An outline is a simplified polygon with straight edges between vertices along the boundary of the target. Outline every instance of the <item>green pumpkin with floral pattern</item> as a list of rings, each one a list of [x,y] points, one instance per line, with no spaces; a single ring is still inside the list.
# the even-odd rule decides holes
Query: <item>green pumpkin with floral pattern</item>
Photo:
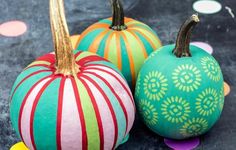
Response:
[[[224,100],[223,83],[223,76],[219,65],[215,59],[212,56],[202,49],[195,46],[190,46],[190,36],[193,28],[199,20],[197,15],[193,15],[183,24],[178,35],[176,45],[167,45],[152,53],[143,66],[138,77],[135,92],[135,99],[138,110],[141,117],[144,122],[151,130],[164,137],[174,139],[184,139],[201,135],[208,131],[216,122],[220,117],[223,107]]]

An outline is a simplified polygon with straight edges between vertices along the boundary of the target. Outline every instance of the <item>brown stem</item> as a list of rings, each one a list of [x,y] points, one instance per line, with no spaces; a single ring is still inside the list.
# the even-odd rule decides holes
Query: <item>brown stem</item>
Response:
[[[66,75],[74,75],[72,74],[79,72],[78,67],[76,67],[76,65],[74,57],[72,45],[70,39],[68,28],[66,21],[64,9],[64,0],[50,0],[50,20],[52,35],[54,46],[55,53],[56,57],[56,66],[57,70],[56,73]]]
[[[199,18],[197,14],[193,14],[189,19],[187,19],[181,27],[177,37],[175,49],[174,48],[173,52],[176,56],[177,57],[191,57],[191,54],[189,46],[190,45],[191,35],[194,28],[197,24],[199,22],[200,22]]]
[[[111,0],[112,6],[113,17],[112,18],[112,26],[111,24],[110,28],[117,31],[121,31],[127,29],[127,26],[125,25],[124,18],[125,18],[124,16],[124,12],[123,7],[120,1],[121,0]]]

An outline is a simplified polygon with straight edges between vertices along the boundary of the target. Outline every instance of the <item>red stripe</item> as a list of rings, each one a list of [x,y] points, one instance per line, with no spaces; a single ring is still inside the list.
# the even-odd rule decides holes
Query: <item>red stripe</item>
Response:
[[[84,78],[88,80],[97,88],[104,98],[108,106],[112,116],[114,126],[115,130],[115,135],[113,143],[113,147],[112,149],[116,148],[115,147],[118,136],[118,126],[116,116],[111,103],[109,99],[101,87],[94,81],[88,77],[87,76],[83,76]]]
[[[126,136],[128,125],[128,115],[124,105],[121,99],[115,91],[108,81],[99,75],[95,73],[87,72],[86,71],[82,73],[88,73],[93,75],[102,80],[109,88],[115,96],[117,99],[122,109],[125,116],[126,124],[126,129],[125,134]],[[85,76],[89,77],[90,76],[84,75]]]
[[[113,69],[103,65],[98,64],[94,65],[96,64],[90,64],[92,65],[87,65],[85,66],[90,68],[85,68],[83,72],[86,71],[90,70],[88,69],[93,69],[101,71],[107,73],[115,78],[122,86],[128,94],[130,98],[132,103],[133,103],[134,108],[135,110],[135,106],[134,102],[133,97],[130,91],[118,77],[114,74],[110,72],[105,70],[106,69],[96,68],[96,66],[105,67],[110,69],[114,71],[118,74],[120,74],[116,72],[118,71],[113,70]],[[93,67],[88,67],[91,66]]]
[[[49,75],[49,76],[43,78],[33,85],[24,98],[22,104],[20,108],[19,117],[18,123],[19,131],[21,138],[22,140],[23,138],[21,128],[21,123],[23,110],[25,105],[26,101],[30,94],[37,85],[41,82],[47,78],[48,78],[53,75]]]
[[[55,63],[55,55],[53,54],[47,53],[49,54],[46,54],[42,56],[37,58],[36,61],[46,61],[50,63]]]
[[[75,95],[77,105],[78,111],[80,118],[81,122],[82,138],[82,148],[83,150],[87,150],[88,148],[87,134],[86,130],[86,126],[85,122],[84,115],[80,99],[79,92],[76,82],[74,78],[70,77]]]
[[[80,51],[78,52],[73,56],[76,58],[84,51]]]
[[[94,55],[92,56],[88,56],[81,59],[77,61],[77,64],[81,66],[87,63],[94,61],[104,61],[108,62],[109,61],[101,57]]]
[[[48,81],[45,84],[41,89],[37,95],[35,99],[33,104],[32,109],[30,116],[30,135],[32,143],[34,149],[36,149],[35,140],[34,142],[33,124],[35,112],[37,106],[41,96],[45,90],[49,85],[52,81],[56,79],[54,76],[53,78]]]
[[[11,100],[13,96],[20,85],[26,80],[34,75],[38,74],[42,72],[48,72],[51,70],[39,70],[41,71],[37,71],[33,73],[32,73],[27,76],[22,80],[21,80],[20,84],[19,82],[18,84],[15,88],[11,96]]]
[[[104,148],[104,134],[102,122],[100,114],[99,109],[96,102],[92,92],[91,91],[88,85],[84,80],[80,78],[80,79],[82,83],[85,87],[86,88],[89,95],[91,99],[93,106],[93,107],[95,111],[96,116],[99,129],[100,143],[100,150],[103,150]]]
[[[56,135],[57,149],[60,150],[61,150],[61,125],[62,115],[63,99],[64,90],[65,82],[66,78],[64,77],[63,77],[60,83],[59,91],[58,102],[58,107],[57,118],[56,131]]]

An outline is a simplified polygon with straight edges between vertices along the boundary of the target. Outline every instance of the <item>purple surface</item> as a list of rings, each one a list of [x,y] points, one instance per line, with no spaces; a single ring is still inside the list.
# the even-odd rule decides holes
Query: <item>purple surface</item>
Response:
[[[191,150],[197,147],[200,143],[200,139],[197,137],[195,138],[193,138],[185,140],[177,141],[179,140],[164,139],[165,144],[169,147],[175,150]]]

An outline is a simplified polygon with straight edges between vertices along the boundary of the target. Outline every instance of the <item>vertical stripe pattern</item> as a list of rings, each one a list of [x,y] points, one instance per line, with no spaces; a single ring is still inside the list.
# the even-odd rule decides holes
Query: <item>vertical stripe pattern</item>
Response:
[[[125,23],[128,28],[123,31],[114,31],[109,28],[111,24],[111,17],[100,21],[92,25],[85,30],[78,39],[76,46],[78,50],[89,51],[97,54],[109,60],[119,68],[127,80],[130,87],[133,89],[134,87],[137,75],[144,61],[152,51],[156,50],[162,46],[162,45],[157,35],[150,27],[145,24],[130,18],[125,18]]]
[[[42,150],[46,149],[59,150],[73,150],[78,149],[82,150],[93,149],[113,149],[120,145],[129,132],[133,124],[135,115],[135,109],[133,97],[126,81],[116,67],[101,57],[89,52],[79,52],[75,51],[76,62],[80,67],[80,72],[74,76],[66,76],[54,74],[55,70],[55,53],[47,54],[41,57],[24,69],[17,79],[13,87],[11,94],[12,101],[10,111],[12,123],[17,132],[30,150]]]

